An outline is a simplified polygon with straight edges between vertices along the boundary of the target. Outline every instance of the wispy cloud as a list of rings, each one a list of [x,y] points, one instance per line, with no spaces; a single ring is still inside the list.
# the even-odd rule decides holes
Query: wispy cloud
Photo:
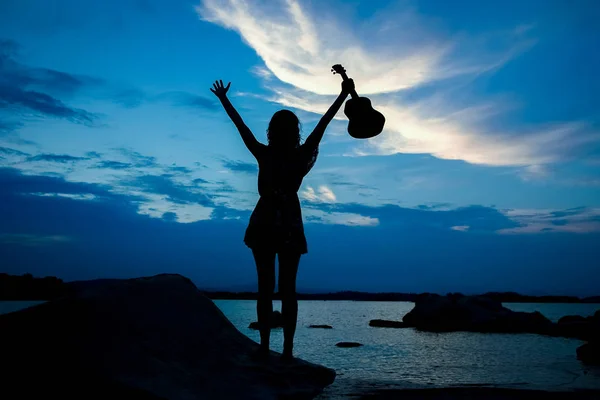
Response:
[[[0,154],[13,156],[24,157],[29,156],[29,154],[16,149],[9,148],[5,147],[0,147]]]
[[[493,68],[499,61],[470,63],[444,62],[458,44],[451,40],[445,40],[424,29],[421,20],[412,10],[395,8],[386,18],[382,12],[372,24],[362,24],[349,21],[344,25],[332,19],[327,12],[327,21],[320,21],[316,11],[311,12],[294,0],[266,4],[242,0],[204,0],[197,10],[201,18],[238,32],[263,60],[267,69],[281,81],[310,92],[320,94],[337,94],[340,82],[325,74],[336,61],[342,62],[361,85],[361,92],[367,94],[391,92],[409,88],[439,79]]]
[[[247,163],[247,162],[231,160],[227,159],[223,159],[222,162],[224,167],[230,171],[239,172],[255,175],[258,173],[258,166],[254,163]]]
[[[94,168],[103,169],[110,169],[119,170],[128,169],[132,167],[132,163],[127,163],[116,161],[106,160],[98,163],[94,165]]]
[[[462,160],[475,164],[535,168],[570,157],[586,145],[599,139],[588,125],[579,121],[560,121],[526,127],[500,127],[494,120],[513,106],[493,99],[457,102],[457,92],[466,92],[447,85],[431,94],[410,97],[404,96],[409,92],[460,77],[462,86],[484,73],[497,69],[535,44],[533,25],[523,25],[475,37],[440,33],[429,26],[436,26],[410,8],[393,6],[381,11],[368,21],[336,20],[328,13],[291,0],[268,4],[243,0],[204,0],[197,10],[202,19],[238,32],[246,43],[255,50],[264,62],[264,67],[254,67],[254,74],[264,79],[265,85],[272,93],[269,100],[286,106],[317,113],[325,112],[331,100],[328,96],[339,92],[339,80],[327,74],[332,63],[342,62],[356,82],[360,93],[370,94],[376,107],[387,117],[386,129],[379,137],[357,146],[349,155],[385,155],[399,153],[427,153],[443,159]],[[327,14],[327,24],[320,20]]]
[[[8,112],[11,117],[10,124],[5,126],[13,129],[21,124],[22,115],[62,118],[73,122],[91,126],[95,125],[98,115],[89,111],[69,106],[56,96],[69,96],[83,88],[98,83],[93,78],[69,74],[64,72],[50,69],[32,67],[19,63],[16,59],[18,46],[14,41],[6,40],[0,40],[0,111]]]
[[[324,185],[320,185],[316,191],[312,186],[307,186],[306,189],[301,192],[301,197],[307,201],[312,202],[322,202],[331,203],[336,202],[337,198],[333,191],[328,187]]]
[[[54,193],[32,192],[31,195],[46,197],[59,197],[68,198],[74,200],[84,200],[89,201],[99,199],[96,195],[88,193]]]
[[[37,246],[64,243],[72,241],[72,238],[67,236],[57,235],[24,234],[2,234],[0,237],[0,243],[21,245],[28,246]]]
[[[596,208],[582,207],[578,207],[564,210],[552,210],[522,209],[506,210],[505,215],[514,220],[519,222],[521,226],[498,230],[502,234],[524,234],[547,233],[589,233],[600,232],[600,209]]]
[[[74,156],[63,154],[37,154],[39,155],[32,156],[28,158],[28,161],[43,161],[59,163],[65,163],[76,162],[80,161],[89,160],[89,158],[83,157]]]

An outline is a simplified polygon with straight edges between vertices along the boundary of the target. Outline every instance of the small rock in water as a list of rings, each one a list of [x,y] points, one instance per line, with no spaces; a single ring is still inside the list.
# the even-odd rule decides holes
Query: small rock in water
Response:
[[[384,320],[378,319],[374,319],[369,322],[369,326],[373,327],[377,327],[398,328],[406,328],[409,326],[403,322],[399,321]]]
[[[309,328],[314,328],[329,329],[333,329],[333,327],[329,325],[310,325]]]
[[[358,347],[363,346],[361,343],[355,342],[340,342],[335,345],[338,347],[349,348],[354,347]]]

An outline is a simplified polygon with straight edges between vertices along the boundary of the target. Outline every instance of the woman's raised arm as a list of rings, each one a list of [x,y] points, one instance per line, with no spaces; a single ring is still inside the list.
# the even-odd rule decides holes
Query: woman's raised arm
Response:
[[[325,114],[324,114],[315,128],[305,141],[305,145],[311,148],[317,148],[324,134],[327,127],[339,110],[350,92],[354,89],[354,83],[352,79],[349,79],[342,82],[342,90],[334,102]]]
[[[251,153],[256,157],[257,157],[259,151],[264,145],[259,142],[248,127],[247,127],[242,118],[227,97],[227,93],[231,85],[231,81],[225,87],[222,80],[215,81],[215,82],[210,90],[217,96],[228,115],[237,128],[244,143]]]

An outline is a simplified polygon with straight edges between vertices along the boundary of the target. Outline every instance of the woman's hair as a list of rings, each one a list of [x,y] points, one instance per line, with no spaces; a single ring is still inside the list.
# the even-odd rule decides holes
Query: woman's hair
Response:
[[[286,109],[275,112],[269,123],[267,130],[267,137],[269,146],[281,149],[285,149],[296,148],[300,146],[300,131],[301,127],[299,119],[292,111]]]

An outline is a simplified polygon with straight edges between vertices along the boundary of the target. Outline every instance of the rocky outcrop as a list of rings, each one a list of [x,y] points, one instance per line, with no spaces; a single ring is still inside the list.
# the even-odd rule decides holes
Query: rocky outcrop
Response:
[[[3,341],[2,358],[3,368],[0,398],[39,398],[98,399],[115,398],[140,399],[270,399],[287,398],[310,399],[334,381],[335,374],[333,370],[299,360],[283,362],[273,352],[268,362],[257,362],[251,355],[259,346],[236,329],[210,300],[202,295],[191,281],[179,275],[160,275],[154,277],[104,282],[96,285],[81,285],[75,294],[20,311],[0,316],[0,329]]]
[[[593,340],[600,337],[600,310],[595,313],[594,316],[585,317],[574,315],[564,316],[559,320],[554,329],[554,335],[564,337],[575,338],[583,340]]]
[[[282,315],[280,311],[274,310],[271,316],[270,323],[270,324],[271,329],[280,328],[284,327],[283,326],[283,320]],[[258,322],[254,321],[249,324],[248,328],[256,330],[259,330],[260,327]]]
[[[380,319],[374,319],[369,322],[369,326],[374,327],[395,328],[404,328],[409,327],[408,325],[401,321],[384,320]]]
[[[432,294],[426,294],[418,297],[412,310],[404,316],[403,321],[405,327],[413,327],[421,330],[438,332],[461,331],[500,333],[533,333],[586,340],[590,340],[600,336],[600,310],[593,316],[588,317],[574,316],[565,316],[555,324],[538,312],[516,312],[502,306],[501,302],[481,296],[467,296],[454,294],[443,296]]]
[[[491,332],[506,333],[535,333],[548,334],[552,332],[554,324],[539,312],[528,313],[524,312],[515,312],[503,307],[500,302],[485,297],[477,296],[451,295],[443,296],[432,294],[427,294],[418,297],[412,310],[404,316],[403,321],[407,326],[414,327],[421,330],[438,332],[455,331]]]
[[[585,344],[576,349],[577,354],[577,358],[586,364],[592,365],[596,365],[600,366],[600,342],[596,341],[590,342]]]

